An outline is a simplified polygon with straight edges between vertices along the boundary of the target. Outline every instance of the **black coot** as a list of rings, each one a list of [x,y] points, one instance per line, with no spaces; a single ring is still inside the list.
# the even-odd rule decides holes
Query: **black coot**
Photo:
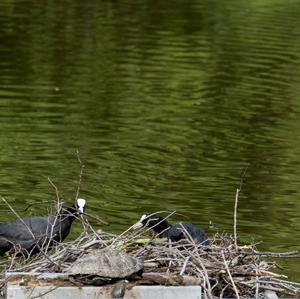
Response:
[[[195,243],[205,245],[209,245],[210,243],[207,238],[203,229],[195,226],[191,223],[187,222],[182,222],[171,224],[163,217],[157,214],[156,215],[152,215],[145,214],[141,218],[137,223],[133,225],[134,230],[141,227],[148,227],[162,238],[167,238],[173,241],[178,241],[187,237],[184,228],[190,236],[194,241]]]
[[[0,224],[0,255],[4,255],[4,253],[15,248],[21,249],[30,254],[38,252],[42,249],[49,248],[56,242],[62,242],[67,236],[69,234],[72,223],[76,217],[83,213],[86,201],[79,197],[74,204],[70,207],[62,210],[59,214],[51,214],[47,216],[32,216],[14,220],[10,222]]]

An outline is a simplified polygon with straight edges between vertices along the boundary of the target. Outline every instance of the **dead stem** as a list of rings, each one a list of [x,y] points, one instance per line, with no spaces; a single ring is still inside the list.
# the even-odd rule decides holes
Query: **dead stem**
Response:
[[[80,190],[82,182],[83,172],[83,171],[85,167],[85,166],[82,162],[81,158],[80,157],[79,151],[78,148],[76,152],[78,163],[79,161],[80,168],[79,179],[77,189],[76,191],[75,200],[79,197]]]
[[[221,252],[225,267],[226,270],[230,279],[232,285],[236,295],[236,298],[238,299],[240,298],[239,293],[234,282],[228,266],[228,264],[225,258],[224,251],[222,250]]]
[[[240,189],[238,187],[236,190],[235,200],[234,211],[234,243],[236,251],[238,249],[237,240],[237,213],[238,201]]]

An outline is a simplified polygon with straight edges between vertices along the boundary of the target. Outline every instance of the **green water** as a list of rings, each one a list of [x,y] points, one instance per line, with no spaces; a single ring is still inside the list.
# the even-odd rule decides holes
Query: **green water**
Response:
[[[238,231],[242,242],[261,241],[260,249],[278,251],[300,250],[300,2],[291,0],[245,1],[236,0],[222,1],[131,1],[25,1],[1,0],[0,8],[0,193],[17,208],[23,208],[29,202],[52,199],[56,194],[46,178],[51,178],[67,201],[72,202],[76,192],[79,169],[76,154],[77,148],[85,165],[81,194],[88,202],[88,211],[102,217],[111,223],[107,230],[119,233],[136,221],[142,213],[159,210],[177,210],[190,221],[205,228],[209,236],[215,232],[207,228],[210,220],[222,231],[232,232],[234,195],[244,169],[248,166],[239,202]],[[281,262],[291,279],[300,280],[300,259]],[[47,214],[47,207],[38,205],[23,214]],[[14,218],[2,204],[1,222]],[[71,238],[77,235],[81,229],[79,224],[75,224]],[[173,217],[174,221],[184,218],[178,215]]]

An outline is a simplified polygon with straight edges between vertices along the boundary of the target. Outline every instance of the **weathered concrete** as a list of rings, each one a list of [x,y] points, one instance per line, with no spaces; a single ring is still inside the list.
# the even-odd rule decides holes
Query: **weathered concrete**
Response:
[[[7,299],[28,299],[32,298],[51,299],[98,299],[111,298],[110,294],[107,288],[97,287],[85,287],[81,288],[77,287],[60,287],[56,288],[55,286],[24,286],[8,285],[7,290]]]
[[[66,274],[52,273],[6,273],[7,283],[7,299],[28,299],[32,298],[51,299],[105,299],[112,298],[111,295],[115,285],[107,285],[99,287],[95,286],[75,286],[71,284]],[[134,286],[136,287],[126,289],[125,292],[124,299],[201,299],[201,286]]]
[[[264,293],[264,298],[267,299],[278,299],[278,297],[276,293],[276,292],[269,290],[265,290]]]
[[[201,299],[201,286],[136,286],[130,290],[126,291],[124,299],[156,299]]]
[[[36,298],[38,297],[42,299],[106,299],[111,298],[111,288],[101,287],[61,287],[55,288],[55,286],[23,286],[9,285],[7,289],[7,299],[25,299]],[[201,299],[201,288],[198,286],[171,287],[163,286],[137,286],[125,292],[124,299],[183,299]]]
[[[33,298],[50,299],[105,299],[112,298],[112,293],[116,294],[114,284],[102,286],[83,286],[80,284],[77,286],[70,282],[68,275],[64,273],[27,273],[13,273],[6,273],[7,285],[7,299],[29,299]],[[124,299],[201,299],[201,287],[197,285],[181,286],[142,286],[142,285],[133,287],[131,288],[129,284],[125,290]],[[266,290],[264,293],[264,299],[278,299],[277,295],[274,291]]]

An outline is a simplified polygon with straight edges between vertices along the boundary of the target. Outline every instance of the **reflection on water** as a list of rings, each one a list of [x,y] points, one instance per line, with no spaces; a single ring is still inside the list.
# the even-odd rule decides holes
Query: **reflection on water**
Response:
[[[264,241],[260,248],[271,250],[299,250],[300,221],[299,166],[300,142],[298,131],[300,126],[300,18],[300,5],[295,1],[278,1],[274,0],[243,2],[235,0],[225,1],[174,1],[170,7],[166,2],[134,1],[90,1],[86,3],[78,1],[45,2],[4,0],[0,5],[0,113],[1,193],[18,208],[31,201],[53,198],[54,192],[46,178],[50,176],[66,200],[71,201],[76,191],[79,169],[75,153],[78,148],[86,166],[81,196],[87,198],[89,209],[111,222],[110,230],[115,232],[123,230],[138,219],[142,212],[160,210],[176,210],[196,224],[207,228],[210,219],[221,230],[232,231],[232,211],[234,196],[243,170],[248,166],[239,205],[239,232],[242,240]],[[294,261],[286,264],[286,272],[292,278],[300,280],[300,271]],[[47,213],[44,206],[36,206],[30,213]],[[4,213],[1,220],[12,219],[12,215]],[[78,224],[74,234],[81,229]]]

